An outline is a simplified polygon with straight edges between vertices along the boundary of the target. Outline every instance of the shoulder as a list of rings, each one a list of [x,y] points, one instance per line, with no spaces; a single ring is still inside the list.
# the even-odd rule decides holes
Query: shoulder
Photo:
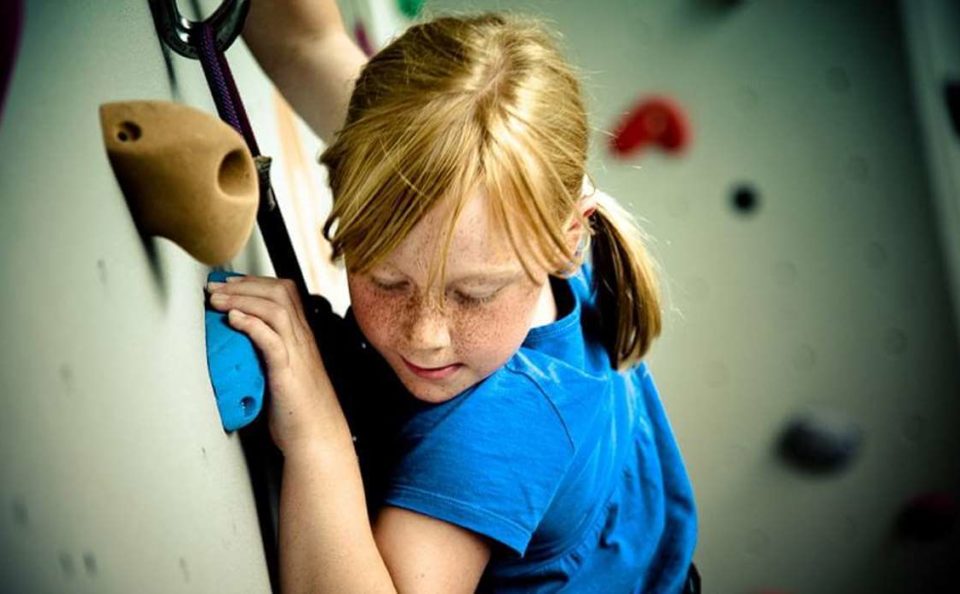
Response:
[[[384,504],[407,509],[463,527],[497,541],[517,553],[522,554],[569,469],[574,456],[574,448],[566,427],[555,407],[537,384],[523,373],[504,367],[458,398],[433,408],[410,420],[399,445],[403,451],[391,477]]]
[[[555,357],[550,353],[534,349],[522,348],[505,366],[506,370],[534,386],[542,399],[547,403],[561,425],[574,451],[578,450],[586,443],[595,438],[598,428],[606,425],[615,396],[616,373],[602,357],[595,362],[585,353],[576,360]]]
[[[462,456],[476,449],[494,447],[500,452],[525,450],[532,442],[539,441],[545,445],[554,444],[554,449],[560,450],[572,446],[563,419],[550,395],[534,372],[535,367],[516,360],[525,358],[519,352],[505,365],[465,393],[450,401],[427,409],[410,420],[406,432],[410,439],[418,443],[424,440],[435,441],[470,437],[469,443],[463,443],[457,455]]]

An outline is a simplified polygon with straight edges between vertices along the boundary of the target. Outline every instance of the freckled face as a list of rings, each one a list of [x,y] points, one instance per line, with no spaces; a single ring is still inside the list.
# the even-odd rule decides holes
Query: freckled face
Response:
[[[534,282],[527,276],[521,262],[505,237],[490,220],[482,191],[478,192],[467,201],[456,226],[447,257],[443,286],[427,287],[432,258],[441,254],[440,231],[446,220],[446,205],[442,204],[426,215],[395,250],[370,271],[362,274],[348,272],[348,283],[353,311],[359,326],[369,342],[386,360],[409,391],[420,400],[437,403],[448,400],[486,377],[504,364],[517,350],[530,329],[534,314],[546,296],[552,301],[546,272]],[[441,291],[446,301],[441,305]]]

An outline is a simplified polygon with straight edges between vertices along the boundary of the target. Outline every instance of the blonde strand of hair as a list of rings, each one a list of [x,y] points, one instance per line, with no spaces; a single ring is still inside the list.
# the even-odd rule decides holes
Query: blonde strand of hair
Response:
[[[656,263],[649,254],[643,233],[630,214],[612,198],[601,192],[596,192],[597,208],[594,219],[592,254],[595,285],[603,328],[604,341],[615,367],[624,369],[640,361],[662,329],[660,294]]]

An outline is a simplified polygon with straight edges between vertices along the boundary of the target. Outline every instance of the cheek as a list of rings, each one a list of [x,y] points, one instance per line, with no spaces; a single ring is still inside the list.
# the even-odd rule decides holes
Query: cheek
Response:
[[[390,328],[395,327],[396,309],[390,301],[377,294],[375,290],[361,282],[348,281],[348,285],[352,310],[358,325],[365,336],[374,346],[380,346],[387,340]]]
[[[482,314],[472,316],[469,311],[458,317],[457,327],[458,347],[465,354],[472,353],[482,359],[488,365],[501,365],[517,350],[529,331],[530,323],[537,300],[537,291],[526,291],[511,295],[505,295],[494,305],[484,309]]]

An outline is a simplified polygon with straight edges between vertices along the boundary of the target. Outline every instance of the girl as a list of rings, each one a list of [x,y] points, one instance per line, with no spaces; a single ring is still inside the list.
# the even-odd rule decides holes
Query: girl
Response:
[[[258,345],[269,371],[271,435],[285,457],[279,518],[281,581],[284,591],[375,592],[683,592],[696,536],[690,483],[643,356],[661,327],[656,281],[637,229],[612,200],[584,185],[588,129],[578,81],[538,24],[497,15],[440,19],[415,26],[363,65],[361,52],[348,40],[333,2],[254,3],[245,37],[252,50],[287,97],[330,144],[323,156],[335,202],[324,233],[346,264],[352,309],[343,320],[318,299],[310,323],[291,283],[249,276],[210,286],[211,302]],[[345,116],[340,101],[362,64]]]

